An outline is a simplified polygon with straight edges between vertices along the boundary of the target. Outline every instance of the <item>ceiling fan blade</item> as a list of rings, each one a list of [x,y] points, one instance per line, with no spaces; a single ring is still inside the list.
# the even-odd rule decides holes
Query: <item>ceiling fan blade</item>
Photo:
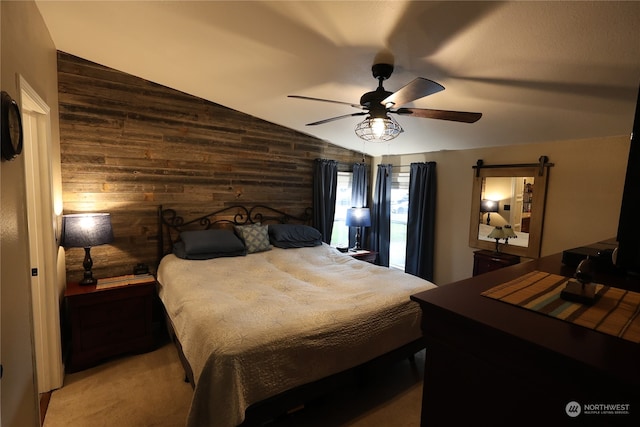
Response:
[[[394,93],[383,100],[381,104],[386,105],[390,103],[398,107],[418,99],[441,91],[445,89],[441,84],[425,78],[418,77]]]
[[[315,122],[306,124],[307,126],[311,126],[318,125],[326,123],[345,118],[355,116],[359,116],[368,114],[368,112],[357,112],[359,113],[354,113],[335,117]]]
[[[415,117],[436,119],[445,120],[468,123],[473,123],[477,121],[482,117],[482,113],[468,112],[455,111],[415,108],[402,108],[390,112],[402,115],[410,115]]]
[[[347,105],[354,107],[354,108],[363,109],[363,107],[359,104],[355,104],[346,102],[330,100],[318,98],[310,97],[295,95],[288,95],[288,97],[292,98],[308,100],[325,102],[330,103],[338,104]]]

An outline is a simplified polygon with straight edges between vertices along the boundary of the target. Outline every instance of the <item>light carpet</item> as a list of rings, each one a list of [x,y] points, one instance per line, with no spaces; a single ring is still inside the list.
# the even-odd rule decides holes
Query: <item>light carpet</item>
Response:
[[[93,368],[66,376],[64,386],[52,393],[43,427],[89,427],[106,426],[129,427],[177,427],[184,426],[193,392],[191,386],[183,381],[184,373],[173,344],[167,344],[152,352],[116,359]],[[303,409],[267,424],[274,427],[305,426],[316,427],[339,426],[362,427],[418,427],[420,423],[424,351],[417,353],[414,363],[404,360],[384,369],[371,372],[363,384],[355,384],[344,387],[332,394],[309,403]]]

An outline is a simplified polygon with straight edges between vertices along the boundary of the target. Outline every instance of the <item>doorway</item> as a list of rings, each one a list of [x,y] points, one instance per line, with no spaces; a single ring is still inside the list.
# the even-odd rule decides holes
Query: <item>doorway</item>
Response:
[[[29,247],[31,271],[31,290],[37,381],[39,393],[47,392],[61,387],[63,382],[63,372],[60,325],[59,294],[57,290],[57,255],[56,226],[57,218],[54,207],[51,155],[51,125],[50,108],[21,75],[19,85],[21,100],[21,109],[24,132],[24,148],[27,197],[27,211],[29,234]]]

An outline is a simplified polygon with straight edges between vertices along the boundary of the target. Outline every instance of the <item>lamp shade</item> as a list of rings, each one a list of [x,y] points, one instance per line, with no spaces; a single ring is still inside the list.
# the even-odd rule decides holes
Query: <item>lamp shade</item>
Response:
[[[510,225],[505,225],[503,228],[503,232],[504,236],[502,236],[506,239],[513,238],[517,238],[517,236],[513,229]]]
[[[106,213],[88,213],[86,214],[73,214],[63,215],[62,220],[61,246],[66,248],[79,247],[86,248],[111,243],[114,239],[111,223],[110,214]]]
[[[492,238],[497,240],[505,237],[504,231],[502,227],[500,226],[496,226],[490,233],[487,237]]]
[[[486,199],[482,199],[481,202],[480,207],[480,211],[484,213],[489,212],[498,212],[498,210],[499,206],[497,201],[490,200]]]
[[[346,220],[345,222],[347,226],[354,227],[368,227],[371,225],[371,221],[370,212],[369,208],[351,208],[347,210]]]
[[[363,121],[356,125],[355,132],[358,137],[369,142],[385,142],[396,138],[403,130],[401,126],[391,117],[373,117],[369,116]]]

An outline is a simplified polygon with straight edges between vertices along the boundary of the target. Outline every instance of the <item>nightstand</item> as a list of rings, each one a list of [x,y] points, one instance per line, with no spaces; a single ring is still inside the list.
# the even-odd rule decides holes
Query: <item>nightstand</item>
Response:
[[[520,256],[502,253],[497,253],[493,251],[485,250],[479,250],[474,252],[474,259],[473,276],[485,273],[516,264],[520,263]]]
[[[350,250],[347,253],[347,254],[359,260],[371,263],[375,263],[377,256],[378,253],[373,251],[365,250],[358,250],[354,251]]]
[[[154,346],[153,321],[153,307],[156,296],[156,281],[152,275],[144,275],[136,276],[130,275],[115,278],[99,279],[97,285],[82,286],[77,283],[69,283],[65,292],[65,306],[67,329],[70,340],[70,346],[66,366],[67,372],[74,372],[91,367],[110,357],[127,353],[140,353],[152,350]]]

